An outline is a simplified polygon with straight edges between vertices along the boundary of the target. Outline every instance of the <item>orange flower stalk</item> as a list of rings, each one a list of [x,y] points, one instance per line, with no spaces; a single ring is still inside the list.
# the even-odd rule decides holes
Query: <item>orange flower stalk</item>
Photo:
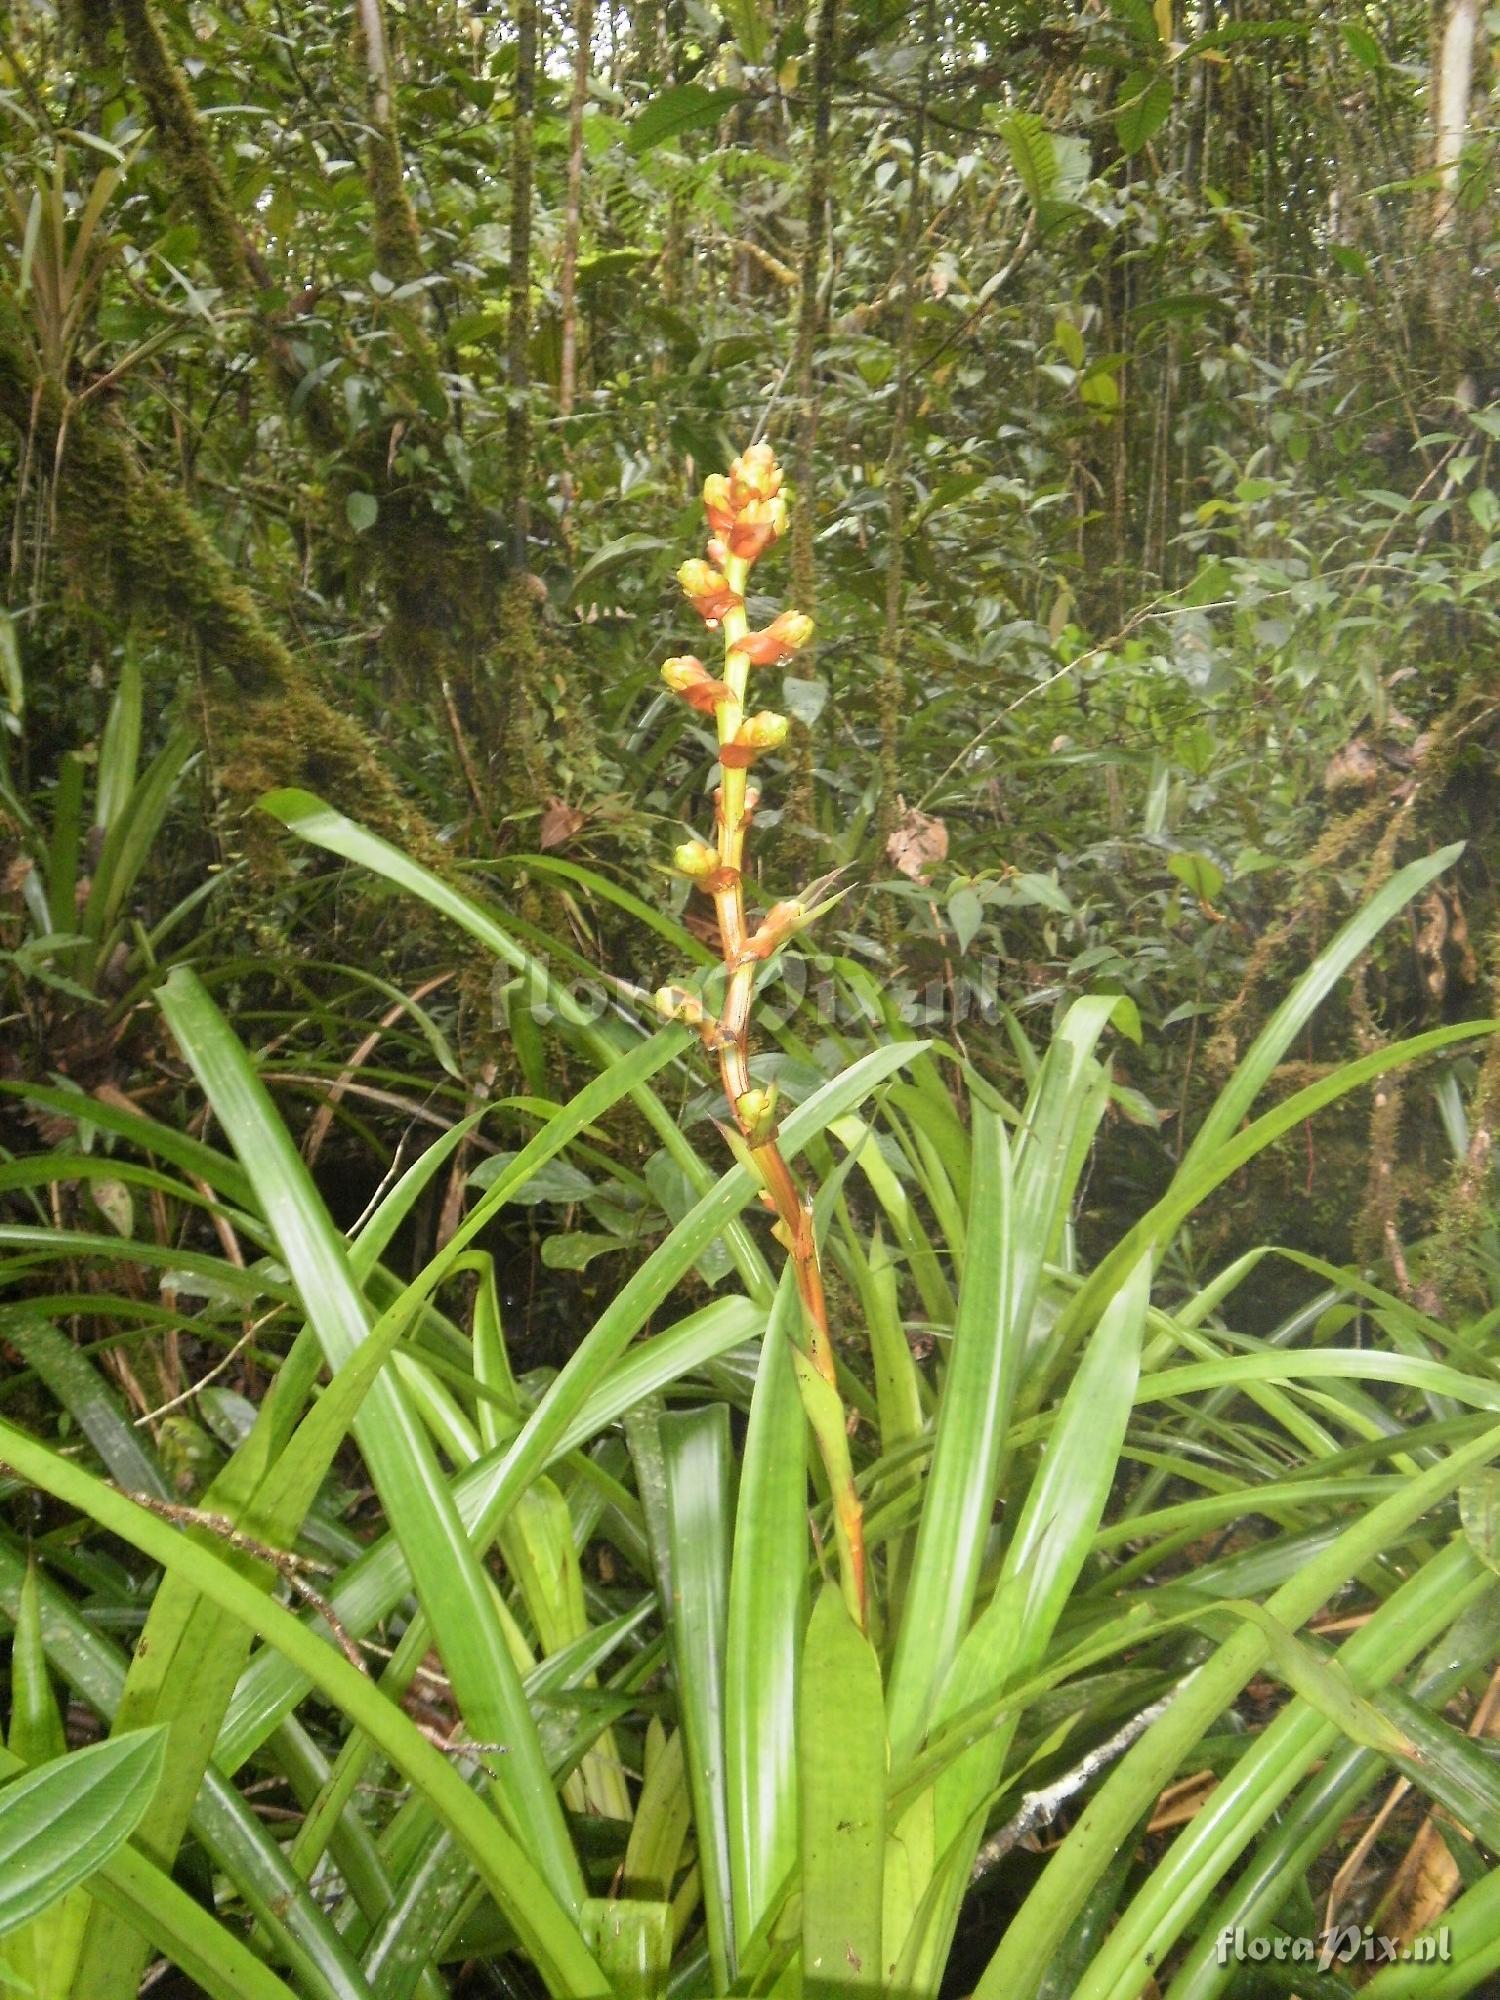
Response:
[[[809,919],[806,900],[776,903],[753,930],[746,916],[743,876],[747,835],[759,795],[747,780],[758,756],[781,745],[788,733],[788,718],[771,711],[745,713],[751,667],[778,665],[793,657],[811,635],[812,621],[800,612],[784,611],[761,632],[749,632],[744,598],[750,569],[785,531],[788,511],[779,464],[769,446],[757,443],[704,485],[710,561],[690,560],[677,573],[684,593],[710,629],[723,631],[724,677],[716,680],[694,656],[672,658],[661,668],[664,683],[696,710],[715,715],[722,783],[716,794],[715,842],[688,842],[676,849],[676,864],[715,904],[727,981],[721,1018],[708,1018],[699,1000],[679,987],[663,988],[656,1001],[664,1017],[688,1021],[717,1056],[724,1092],[749,1158],[762,1183],[762,1202],[777,1218],[776,1234],[791,1260],[802,1307],[803,1340],[794,1357],[802,1399],[830,1485],[843,1595],[858,1625],[867,1624],[866,1568],[861,1509],[854,1484],[810,1202],[777,1145],[776,1089],[752,1085],[749,1064],[750,1021],[757,967]]]

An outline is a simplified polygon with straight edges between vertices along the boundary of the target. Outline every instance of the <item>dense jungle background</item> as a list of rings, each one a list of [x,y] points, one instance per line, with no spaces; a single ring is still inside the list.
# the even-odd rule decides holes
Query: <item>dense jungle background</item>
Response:
[[[1407,1937],[1476,1896],[1448,1985],[1373,1978],[1380,1993],[1482,1991],[1500,1963],[1500,1795],[1489,1750],[1500,1503],[1477,1440],[1496,1409],[1498,1043],[1464,1027],[1500,1013],[1500,210],[1495,201],[1500,12],[1472,0],[1288,6],[1287,0],[571,0],[8,0],[0,12],[0,1461],[0,1610],[15,1632],[7,1771],[174,1735],[155,1809],[89,1888],[19,1911],[6,1981],[52,2000],[120,2000],[136,1990],[397,1997],[594,1990],[591,1951],[622,1993],[834,1992],[861,1971],[813,1974],[816,1883],[771,1895],[817,1826],[817,1785],[766,1750],[736,1766],[722,1646],[886,1674],[893,1827],[943,1760],[922,1731],[1053,1666],[981,1783],[943,1805],[903,1904],[887,1862],[871,1971],[905,1994],[1347,1993],[1374,1971],[1212,1968],[1209,1889],[1314,1932],[1314,1896]],[[827,900],[815,927],[763,947],[755,1068],[811,1151],[845,1418],[885,1605],[865,1616],[842,1542],[848,1632],[808,1626],[805,1475],[770,1502],[754,1351],[777,1293],[772,1240],[704,1202],[760,1137],[682,1029],[654,1042],[653,989],[710,972],[727,940],[679,844],[713,824],[713,716],[662,687],[661,661],[710,645],[674,574],[703,548],[703,482],[760,439],[785,466],[788,527],[756,572],[749,614],[811,613],[813,638],[768,654],[756,686],[792,726],[759,755],[749,898]],[[282,1643],[208,1597],[212,1570],[379,1675],[429,1737],[511,1745],[528,1702],[538,1744],[493,1782],[558,1906],[671,1912],[539,1944],[480,1861],[463,1810],[327,1685],[302,1715],[247,1692]],[[1138,1749],[1208,1643],[1173,1593],[1195,1572],[1264,1619],[1211,1633],[1250,1661],[1118,1807],[1120,1856],[1071,1854],[1072,1905],[1016,1800],[1058,1782],[1055,1810]],[[1330,1760],[1296,1821],[1178,1861],[1210,1786],[1302,1705],[1407,1792],[1358,1824]],[[1040,1622],[997,1664],[994,1608],[1052,1531],[1036,1510],[1091,1453],[1079,1396],[1129,1320],[1136,1342],[1120,1413]],[[1416,1656],[1429,1626],[1395,1612],[1404,1751],[1331,1649],[1288,1636],[1345,1591],[1336,1639],[1420,1592],[1477,1622],[1446,1666]],[[928,1465],[967,1325],[1001,1297],[1026,1358],[965,1382],[979,1430]],[[1273,1597],[1424,1477],[1434,1493],[1299,1608]],[[476,1545],[464,1541],[463,1480],[559,1413]],[[774,1517],[783,1577],[781,1609],[736,1598],[727,1547]],[[843,1528],[838,1447],[808,1401],[822,1560]],[[406,1581],[352,1612],[338,1592],[390,1532]],[[1332,1341],[1357,1359],[1288,1389],[1274,1357]],[[785,1779],[779,1817],[750,1813],[752,1763]],[[1171,1360],[1174,1400],[1146,1422],[1130,1397]],[[455,1630],[414,1586],[456,1563]],[[135,1641],[166,1617],[172,1670]]]
[[[778,444],[796,477],[789,592],[820,628],[782,690],[795,727],[762,867],[769,893],[850,865],[859,889],[825,938],[1003,1069],[998,1007],[1033,1025],[1083,990],[1129,994],[1143,1029],[1090,1199],[1127,1209],[1180,1149],[1184,1114],[1340,906],[1426,842],[1471,840],[1461,872],[1414,913],[1353,1017],[1296,1053],[1303,1065],[1485,998],[1491,936],[1496,330],[1488,40],[1471,12],[1090,9],[913,10],[545,12],[159,9],[15,7],[4,26],[6,271],[0,374],[9,550],[5,647],[9,1073],[162,1088],[142,982],[178,955],[214,966],[308,1117],[385,1002],[369,976],[426,984],[455,1054],[436,1106],[526,1062],[453,949],[280,852],[254,801],[273,785],[302,784],[450,871],[480,863],[563,955],[652,986],[651,943],[614,891],[681,914],[661,849],[700,798],[698,739],[664,714],[655,666],[683,637],[671,572],[695,546],[697,485],[754,434]],[[1431,1223],[1446,1143],[1423,1106],[1296,1144],[1265,1191],[1277,1231],[1342,1255]],[[83,977],[66,898],[98,874],[90,843],[42,890],[53,820],[107,826],[93,787],[109,705],[127,669],[142,687],[156,810],[100,898],[134,924]],[[397,1017],[369,1075],[320,1124],[332,1199],[356,1215],[407,1118]]]

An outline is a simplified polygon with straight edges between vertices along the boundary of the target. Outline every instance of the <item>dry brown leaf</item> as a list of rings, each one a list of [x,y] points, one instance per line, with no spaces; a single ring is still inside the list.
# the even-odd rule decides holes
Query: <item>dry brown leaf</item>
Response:
[[[1462,1887],[1461,1873],[1440,1828],[1437,1809],[1430,1809],[1416,1836],[1388,1884],[1378,1914],[1381,1931],[1404,1944],[1433,1929]],[[1500,1733],[1500,1668],[1496,1668],[1466,1731],[1473,1741],[1493,1742]],[[1467,1840],[1468,1833],[1448,1819],[1456,1834]]]
[[[1417,911],[1418,921],[1414,940],[1416,955],[1423,969],[1424,981],[1432,998],[1440,1002],[1446,993],[1448,977],[1445,961],[1445,947],[1449,932],[1449,913],[1444,899],[1439,891],[1433,890],[1419,903]]]
[[[1476,984],[1480,973],[1472,946],[1466,916],[1457,885],[1453,885],[1447,892],[1451,924],[1449,940],[1450,954],[1455,960],[1461,983],[1471,985]]]
[[[1148,1833],[1156,1833],[1189,1823],[1199,1813],[1218,1783],[1217,1774],[1205,1769],[1172,1784],[1159,1795],[1147,1828]]]
[[[1466,915],[1457,891],[1434,887],[1417,907],[1417,923],[1414,942],[1425,985],[1434,1001],[1442,1001],[1452,981],[1463,987],[1476,983],[1478,967],[1469,936]]]
[[[915,881],[922,880],[926,871],[946,858],[949,844],[947,828],[943,821],[906,806],[898,799],[903,814],[885,844],[887,856],[900,873]]]
[[[544,851],[565,845],[583,828],[587,820],[586,813],[553,796],[541,817],[539,831],[539,846]]]
[[[1428,1815],[1391,1880],[1381,1906],[1380,1921],[1382,1933],[1406,1943],[1435,1927],[1461,1886],[1460,1871],[1433,1817]]]

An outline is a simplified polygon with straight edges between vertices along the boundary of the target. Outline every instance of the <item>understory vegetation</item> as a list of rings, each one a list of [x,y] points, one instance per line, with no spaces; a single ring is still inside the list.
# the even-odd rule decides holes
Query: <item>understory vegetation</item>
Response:
[[[1500,17],[1471,0],[1289,7],[1266,0],[813,1],[15,0],[0,20],[0,989],[0,1987],[35,2000],[761,2000],[885,1993],[902,2000],[1423,2000],[1500,1991],[1500,1003],[1500,388],[1494,121]]]

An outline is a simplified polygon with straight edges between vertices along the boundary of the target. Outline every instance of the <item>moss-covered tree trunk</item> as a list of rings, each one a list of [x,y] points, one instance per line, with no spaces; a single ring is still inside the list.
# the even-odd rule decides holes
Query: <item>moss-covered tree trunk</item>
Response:
[[[539,711],[540,655],[538,616],[546,590],[529,578],[532,435],[530,415],[531,263],[534,156],[534,110],[538,55],[538,13],[536,0],[514,0],[517,49],[513,99],[506,392],[506,503],[509,516],[509,547],[513,581],[504,594],[501,640],[505,670],[510,765],[502,796],[512,812],[541,807],[547,790]]]
[[[907,697],[903,655],[905,495],[906,466],[914,393],[916,264],[923,219],[923,180],[935,26],[935,0],[925,0],[923,38],[923,62],[910,142],[910,181],[900,257],[901,316],[897,345],[897,390],[884,474],[888,526],[885,577],[885,601],[879,665],[879,760],[881,791],[877,825],[883,848],[896,826],[900,777],[901,720]]]
[[[382,0],[357,0],[355,15],[356,46],[366,75],[368,136],[366,152],[366,170],[375,209],[375,249],[380,270],[397,284],[416,282],[424,271],[419,225],[406,188],[392,86],[390,52]]]
[[[188,643],[206,678],[216,739],[210,746],[218,781],[231,801],[243,808],[271,786],[296,783],[318,792],[438,866],[447,852],[399,791],[356,721],[336,707],[270,625],[179,491],[141,466],[127,437],[100,402],[78,406],[57,383],[33,377],[17,344],[0,333],[0,415],[31,441],[33,462],[49,468],[59,556],[78,600],[152,633]]]
[[[396,446],[424,451],[434,467],[451,466],[450,440],[461,437],[460,412],[413,414],[395,432],[390,421],[372,422],[363,436],[348,441],[318,387],[310,393],[274,318],[266,320],[266,352],[279,383],[315,446],[334,456],[329,482],[335,499],[357,491],[375,498],[376,517],[365,544],[374,560],[367,575],[388,608],[381,649],[394,685],[453,719],[460,765],[467,776],[483,774],[485,818],[543,800],[534,729],[512,741],[512,726],[532,708],[509,683],[534,655],[533,596],[504,589],[508,567],[525,556],[530,453],[510,452],[508,549],[503,547],[484,508],[456,479],[445,483],[441,511],[429,491],[406,475]],[[270,277],[239,225],[181,67],[172,53],[150,0],[115,0],[133,74],[195,220],[214,274],[232,295],[266,289]],[[365,97],[366,159],[377,264],[385,276],[404,285],[425,276],[421,228],[404,179],[393,60],[381,0],[356,0],[354,39]],[[393,376],[441,382],[447,363],[431,327],[413,312],[394,324]],[[535,71],[535,12],[531,10],[531,54],[518,63],[515,170],[524,191],[515,213],[530,218],[531,103]],[[510,644],[509,623],[520,615],[527,626],[517,645]],[[529,286],[529,226],[518,253]],[[507,432],[526,423],[513,398]],[[529,324],[522,300],[522,365]]]
[[[820,0],[815,34],[812,123],[806,185],[805,230],[800,273],[793,368],[797,410],[793,473],[799,503],[793,511],[790,544],[791,596],[796,607],[816,617],[817,601],[814,538],[816,519],[813,495],[820,403],[816,372],[816,351],[822,320],[821,268],[827,233],[832,95],[837,47],[839,0]],[[796,733],[788,801],[788,868],[794,877],[804,874],[814,861],[803,829],[811,827],[815,816],[815,773],[818,750],[818,728],[812,722]],[[815,672],[816,646],[803,653],[799,670],[807,677]]]

